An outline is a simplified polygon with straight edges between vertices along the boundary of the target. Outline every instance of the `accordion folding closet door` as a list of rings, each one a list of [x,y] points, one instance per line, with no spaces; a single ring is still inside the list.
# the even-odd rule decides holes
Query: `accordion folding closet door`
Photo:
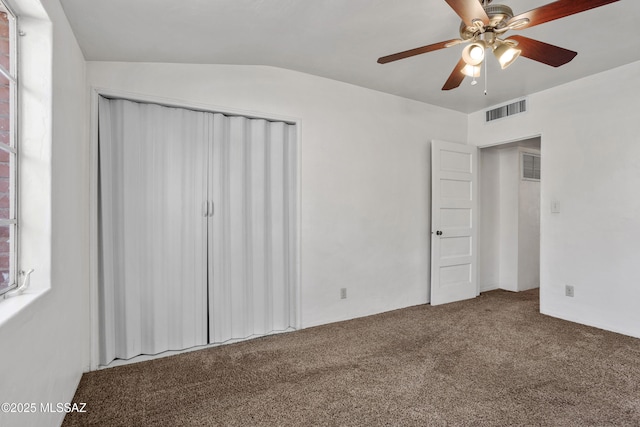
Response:
[[[99,103],[99,250],[100,365],[106,365],[115,359],[128,359],[141,354],[154,354],[289,329],[295,325],[296,301],[296,125],[244,117],[232,117],[217,113],[100,97]]]

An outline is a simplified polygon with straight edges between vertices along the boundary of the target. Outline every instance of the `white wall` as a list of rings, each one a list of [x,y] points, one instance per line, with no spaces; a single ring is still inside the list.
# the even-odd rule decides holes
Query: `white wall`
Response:
[[[540,279],[540,181],[525,180],[521,179],[522,172],[520,167],[517,179],[519,183],[518,194],[518,271],[517,290],[522,291],[539,287]],[[521,168],[521,157],[522,153],[527,153],[540,154],[539,150],[521,149],[520,147],[518,155],[518,164]]]
[[[250,111],[258,115],[298,117],[301,124],[301,236],[302,272],[301,295],[301,324],[305,327],[351,318],[427,302],[429,278],[430,241],[430,139],[439,139],[465,143],[467,115],[343,83],[288,70],[258,66],[200,65],[88,62],[87,79],[90,86],[172,99],[187,103],[206,104],[215,108]],[[348,299],[340,300],[341,287],[348,288]]]
[[[546,314],[634,336],[640,337],[640,311],[637,306],[640,296],[640,271],[637,267],[640,251],[640,199],[637,195],[640,184],[640,87],[640,61],[531,95],[528,112],[489,124],[484,124],[484,112],[469,115],[469,141],[479,147],[503,141],[511,141],[542,134],[541,232],[541,311]],[[564,296],[565,283],[575,285],[575,298]],[[551,200],[559,200],[561,213],[550,214]]]
[[[21,65],[35,71],[21,82],[27,86],[22,98],[23,107],[49,110],[48,114],[24,116],[22,137],[24,142],[22,158],[26,165],[21,171],[23,198],[21,218],[25,241],[21,249],[23,268],[35,268],[32,294],[0,301],[0,311],[30,298],[35,300],[0,325],[0,402],[16,402],[53,403],[70,401],[83,371],[89,367],[88,258],[88,174],[87,167],[85,62],[61,8],[58,0],[43,0],[43,5],[52,23],[48,23],[37,1],[21,1],[21,5],[34,19],[24,18],[22,28],[27,34],[21,40],[24,48],[36,49],[23,56]],[[65,414],[39,412],[32,414],[0,414],[0,426],[42,426],[59,424]],[[54,53],[51,61],[51,46]]]
[[[500,193],[499,189],[500,183],[500,150],[492,148],[479,150],[480,166],[480,191],[479,198],[480,208],[479,227],[478,276],[480,292],[483,292],[499,288],[500,283]]]
[[[518,290],[518,252],[519,248],[518,241],[519,198],[519,180],[518,147],[511,147],[500,151],[500,181],[499,185],[500,199],[500,251],[499,262],[500,288],[514,292]]]

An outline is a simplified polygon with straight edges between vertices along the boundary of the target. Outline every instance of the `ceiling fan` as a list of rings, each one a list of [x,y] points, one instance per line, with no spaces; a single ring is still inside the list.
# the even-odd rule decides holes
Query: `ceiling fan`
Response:
[[[428,45],[378,58],[378,63],[383,64],[464,43],[469,43],[462,52],[462,56],[441,90],[450,90],[458,87],[466,76],[475,78],[480,75],[481,65],[485,57],[485,51],[491,50],[503,69],[509,66],[521,55],[528,58],[557,68],[571,61],[578,54],[576,52],[526,37],[517,35],[501,38],[507,31],[527,28],[565,17],[615,2],[620,0],[559,0],[515,16],[510,7],[500,4],[491,4],[493,0],[445,0],[449,5],[462,19],[459,38]]]

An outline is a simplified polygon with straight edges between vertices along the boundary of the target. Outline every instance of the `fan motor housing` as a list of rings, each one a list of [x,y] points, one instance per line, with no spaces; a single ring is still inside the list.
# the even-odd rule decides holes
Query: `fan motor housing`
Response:
[[[512,9],[508,6],[500,4],[496,4],[492,5],[488,4],[483,7],[489,18],[489,24],[483,27],[485,31],[489,30],[498,29],[505,27],[508,21],[514,16]],[[460,35],[463,40],[468,40],[478,35],[479,29],[473,26],[467,26],[463,21],[460,28]],[[491,1],[486,2],[491,4]],[[480,0],[481,4],[482,0]]]

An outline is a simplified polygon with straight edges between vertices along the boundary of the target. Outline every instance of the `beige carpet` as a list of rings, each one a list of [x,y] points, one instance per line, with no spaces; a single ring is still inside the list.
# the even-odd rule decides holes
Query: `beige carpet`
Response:
[[[68,414],[63,426],[89,425],[112,426],[183,426],[194,425],[277,426],[445,426],[463,425],[484,426],[540,425],[559,426],[640,426],[640,340],[540,315],[538,311],[538,294],[536,290],[516,294],[502,291],[488,292],[473,300],[436,307],[418,306],[383,314],[225,346],[84,374],[73,401],[87,403],[87,413]]]

